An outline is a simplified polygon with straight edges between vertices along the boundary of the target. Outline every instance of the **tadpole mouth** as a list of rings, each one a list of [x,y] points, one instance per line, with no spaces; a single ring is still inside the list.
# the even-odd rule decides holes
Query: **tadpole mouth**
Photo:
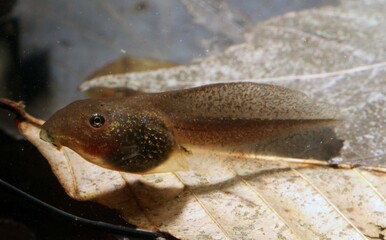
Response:
[[[47,142],[52,144],[57,147],[59,147],[55,140],[46,130],[42,129],[40,132],[39,136],[40,138],[41,139]]]

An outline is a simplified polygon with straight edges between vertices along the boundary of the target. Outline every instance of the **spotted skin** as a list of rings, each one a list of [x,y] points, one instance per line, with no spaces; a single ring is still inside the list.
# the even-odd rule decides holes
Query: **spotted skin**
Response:
[[[116,150],[104,156],[105,159],[110,159],[110,163],[117,169],[127,172],[142,172],[155,167],[165,161],[173,150],[174,145],[173,138],[169,131],[164,124],[157,119],[150,116],[142,115],[135,116],[129,116],[124,129],[121,130],[119,141],[117,141]]]

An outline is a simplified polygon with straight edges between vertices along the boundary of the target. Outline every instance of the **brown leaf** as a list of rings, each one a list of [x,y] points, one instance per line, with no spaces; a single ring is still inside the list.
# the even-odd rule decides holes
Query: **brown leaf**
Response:
[[[170,62],[158,60],[133,57],[126,56],[118,59],[98,69],[85,79],[88,80],[98,77],[113,74],[118,74],[134,72],[140,72],[160,69],[164,69],[174,67],[178,65]],[[122,96],[127,96],[137,93],[127,88],[118,88],[113,89],[109,88],[99,87],[97,88],[93,88],[86,92],[87,96],[93,98],[102,97]]]
[[[270,83],[284,86],[299,90],[316,99],[330,103],[341,110],[346,121],[337,130],[339,138],[347,140],[342,152],[342,157],[336,160],[365,165],[385,164],[386,134],[386,120],[385,116],[386,96],[385,90],[386,80],[385,44],[386,32],[381,30],[386,28],[386,4],[382,1],[370,1],[366,6],[349,0],[342,2],[342,7],[328,7],[284,15],[255,26],[247,35],[247,42],[233,46],[221,55],[206,58],[196,64],[185,67],[172,68],[168,70],[108,76],[94,79],[81,85],[82,90],[97,87],[125,87],[130,89],[154,92],[193,87],[218,82],[234,82],[245,81]]]
[[[166,174],[138,175],[110,171],[89,163],[67,148],[58,151],[55,147],[39,139],[39,128],[27,122],[21,122],[18,127],[32,143],[38,148],[51,164],[52,168],[69,195],[80,200],[92,200],[118,210],[127,221],[143,228],[166,231],[178,237],[189,239],[209,239],[213,238],[226,239],[255,239],[260,237],[276,239],[281,238],[295,239],[299,237],[309,239],[319,236],[343,239],[363,239],[367,236],[380,236],[386,223],[384,217],[386,213],[385,193],[386,175],[357,169],[349,170],[326,168],[318,168],[284,163],[267,159],[249,159],[233,157],[226,158],[210,153],[198,154],[196,161],[210,161],[211,168],[208,173],[192,172],[182,172]]]
[[[66,147],[60,151],[38,138],[39,128],[26,122],[20,122],[19,127],[24,134],[46,157],[68,194],[77,199],[96,201],[118,210],[127,221],[143,228],[164,230],[178,237],[186,239],[349,239],[381,238],[385,235],[386,217],[386,178],[385,174],[357,169],[348,170],[306,166],[283,162],[276,158],[249,158],[230,155],[226,157],[206,152],[193,156],[192,160],[202,164],[208,171],[142,175],[126,174],[103,169],[85,161]],[[382,169],[386,167],[385,151],[386,147],[385,74],[384,46],[386,15],[385,3],[369,1],[365,6],[355,2],[344,1],[341,7],[321,9],[289,14],[256,26],[248,35],[248,42],[232,47],[222,55],[205,59],[195,65],[160,71],[103,77],[84,84],[83,89],[94,87],[128,87],[138,90],[156,91],[200,85],[213,82],[246,81],[268,82],[287,86],[304,91],[316,99],[327,101],[343,111],[346,121],[338,129],[338,136],[346,140],[341,158],[336,160],[345,163],[357,163],[369,166],[377,165]]]

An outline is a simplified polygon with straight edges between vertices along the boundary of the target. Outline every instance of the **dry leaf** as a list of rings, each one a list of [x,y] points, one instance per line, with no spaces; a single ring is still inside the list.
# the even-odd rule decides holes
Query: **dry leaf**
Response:
[[[69,195],[79,200],[93,200],[118,210],[127,221],[143,228],[163,230],[183,239],[362,239],[370,238],[383,239],[386,234],[386,174],[355,169],[349,170],[304,166],[279,162],[272,158],[250,159],[233,156],[226,157],[207,152],[197,155],[195,160],[204,164],[210,159],[209,172],[182,172],[165,174],[141,175],[127,174],[106,170],[89,163],[67,148],[63,148],[61,152],[38,137],[39,129],[27,122],[20,122],[19,129],[46,157]],[[385,167],[386,132],[385,61],[385,43],[386,5],[384,1],[365,2],[344,1],[341,7],[321,9],[289,14],[258,25],[247,36],[248,42],[232,47],[222,55],[205,59],[195,65],[166,70],[98,78],[83,85],[83,89],[94,87],[124,87],[152,91],[172,89],[221,81],[254,81],[275,83],[304,91],[313,97],[333,104],[344,111],[346,121],[337,129],[339,137],[346,140],[340,161]]]

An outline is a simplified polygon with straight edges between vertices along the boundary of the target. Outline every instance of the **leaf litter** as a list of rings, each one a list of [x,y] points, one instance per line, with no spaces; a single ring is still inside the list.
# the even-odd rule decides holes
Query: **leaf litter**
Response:
[[[379,236],[383,234],[379,227],[385,225],[386,202],[384,192],[385,174],[357,169],[348,170],[305,166],[276,161],[267,161],[263,159],[225,159],[232,164],[232,168],[225,168],[222,164],[211,165],[210,174],[204,174],[197,172],[180,172],[167,174],[137,175],[112,171],[101,168],[86,161],[69,149],[65,148],[59,153],[56,148],[38,138],[39,129],[27,122],[20,122],[19,127],[30,142],[36,145],[50,163],[55,173],[69,195],[76,199],[96,201],[119,211],[124,219],[142,228],[166,231],[177,237],[188,239],[254,239],[258,237],[272,238],[297,239],[301,236],[307,239],[319,236],[323,238],[334,237],[341,239],[364,239],[368,236]],[[200,158],[214,160],[216,155],[204,156],[200,153]],[[223,157],[217,157],[216,161],[224,161]]]
[[[20,130],[46,157],[67,193],[75,199],[96,201],[119,211],[124,219],[142,228],[166,231],[177,237],[185,239],[356,239],[384,239],[386,222],[386,177],[384,173],[368,171],[359,168],[349,169],[338,169],[309,166],[266,158],[247,159],[240,156],[219,156],[214,153],[203,153],[195,160],[209,167],[210,174],[197,172],[183,172],[147,175],[136,175],[106,170],[87,162],[69,149],[63,148],[61,152],[49,144],[39,139],[39,129],[36,125],[23,121],[18,124]],[[329,7],[284,15],[259,25],[247,35],[247,42],[233,47],[220,56],[210,57],[195,65],[150,72],[108,76],[89,81],[82,85],[83,90],[94,87],[126,87],[150,91],[157,91],[188,87],[222,81],[252,81],[273,83],[301,90],[316,99],[322,99],[342,109],[346,121],[336,128],[338,136],[346,141],[340,155],[335,161],[344,164],[357,164],[385,168],[385,125],[385,86],[384,41],[385,33],[381,30],[385,23],[384,4],[370,1],[365,7],[354,1],[343,1],[342,6],[335,8]],[[332,16],[336,16],[340,19],[331,24]]]

